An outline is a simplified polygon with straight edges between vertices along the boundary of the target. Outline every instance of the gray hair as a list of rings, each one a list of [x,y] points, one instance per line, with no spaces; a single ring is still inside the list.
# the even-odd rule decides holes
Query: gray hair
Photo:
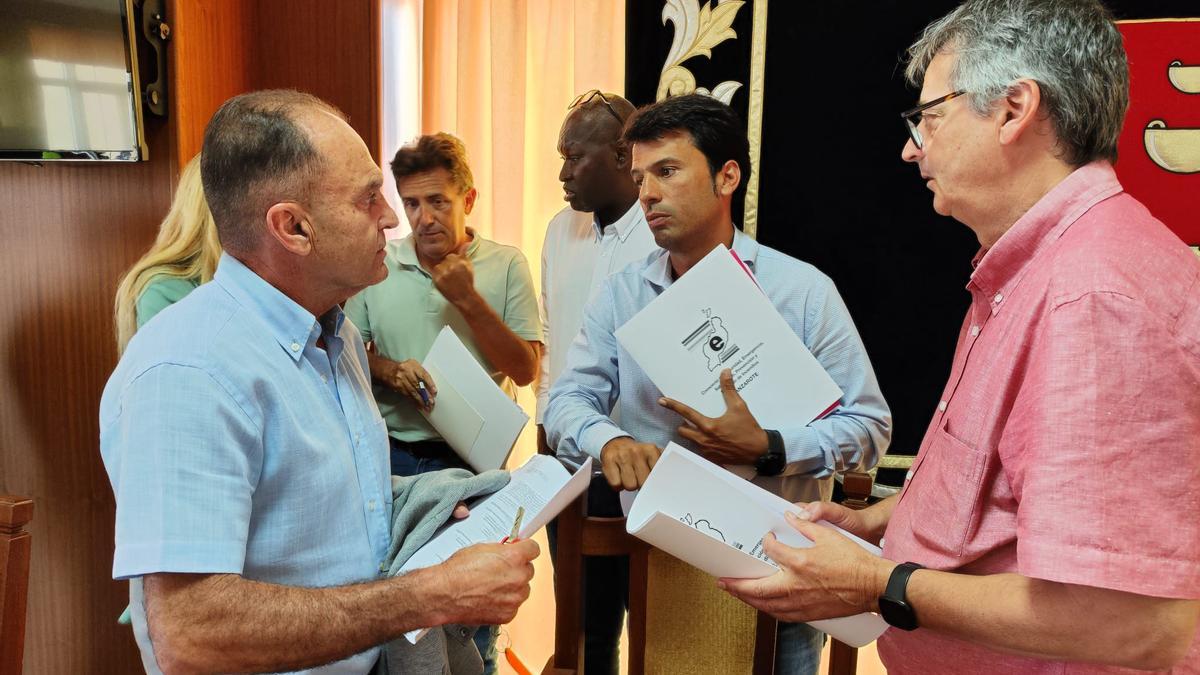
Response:
[[[938,53],[958,56],[949,78],[951,90],[966,90],[972,109],[979,115],[987,115],[1017,79],[1028,78],[1038,82],[1044,107],[1051,118],[1063,161],[1077,167],[1098,159],[1117,160],[1117,143],[1129,103],[1129,73],[1122,38],[1107,10],[1096,0],[968,0],[944,17],[930,24],[908,51],[907,80],[919,88],[929,64]]]
[[[287,200],[305,202],[314,181],[323,169],[324,161],[304,129],[295,121],[303,111],[321,111],[346,119],[339,110],[310,94],[292,90],[264,90],[240,95],[227,100],[212,117],[206,128],[201,159],[202,183],[222,247],[235,253],[254,251],[263,233],[260,223],[270,205]]]

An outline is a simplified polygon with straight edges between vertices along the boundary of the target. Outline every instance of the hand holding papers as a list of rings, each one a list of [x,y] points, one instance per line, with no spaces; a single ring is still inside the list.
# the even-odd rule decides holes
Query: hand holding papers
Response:
[[[775,429],[809,422],[831,409],[843,394],[782,317],[735,254],[720,245],[614,333],[619,342],[664,394],[683,403],[708,417],[719,417],[726,409],[718,378],[724,368],[731,368],[735,386],[761,427]]]
[[[591,480],[592,463],[590,458],[572,475],[554,457],[535,454],[529,461],[511,473],[511,480],[507,486],[471,505],[467,519],[451,521],[438,532],[401,567],[400,574],[442,563],[459,550],[478,543],[508,542],[528,539],[583,493]],[[405,634],[414,643],[427,632],[427,628]]]
[[[627,518],[627,529],[629,533],[716,577],[759,578],[774,574],[780,568],[763,553],[763,539],[769,531],[788,546],[807,548],[813,544],[787,523],[783,514],[796,508],[781,498],[672,443],[667,447],[634,501]],[[850,617],[810,622],[813,626],[852,646],[860,647],[876,639],[888,626],[879,616],[868,613]],[[877,547],[845,531],[837,530],[868,551],[879,556]]]
[[[518,436],[529,418],[488,375],[449,327],[443,327],[422,364],[437,387],[437,396],[432,409],[421,413],[456,452],[477,472],[502,468]]]

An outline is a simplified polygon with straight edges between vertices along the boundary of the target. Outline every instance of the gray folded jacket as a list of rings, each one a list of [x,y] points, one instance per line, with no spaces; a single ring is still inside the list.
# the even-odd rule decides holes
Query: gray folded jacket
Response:
[[[495,492],[507,485],[510,479],[508,471],[489,471],[475,476],[465,469],[448,469],[409,477],[392,476],[393,502],[392,540],[386,561],[389,566],[389,575],[395,576],[412,555],[429,541],[439,528],[451,519],[454,508],[461,501]],[[483,671],[482,661],[472,638],[477,626],[445,625],[432,630],[414,645],[403,636],[387,644],[384,649],[388,675],[477,675]]]

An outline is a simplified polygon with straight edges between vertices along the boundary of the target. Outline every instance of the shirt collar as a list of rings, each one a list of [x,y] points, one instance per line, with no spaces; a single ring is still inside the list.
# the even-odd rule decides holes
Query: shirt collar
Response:
[[[609,227],[614,227],[619,239],[624,242],[639,224],[646,228],[645,215],[640,202],[635,200],[632,207]],[[593,212],[592,225],[597,238],[601,238],[604,230]]]
[[[643,270],[642,276],[659,289],[664,289],[670,286],[673,280],[669,254],[666,250],[660,249],[656,258],[650,261]],[[735,226],[732,249],[752,272],[756,272],[756,259],[761,246],[756,240],[743,232]]]
[[[336,337],[345,318],[341,310],[337,305],[319,319],[272,285],[236,258],[223,253],[213,280],[227,291],[240,304],[258,316],[284,350],[294,361],[298,361],[306,347],[315,342],[318,336]]]
[[[396,248],[396,259],[399,264],[424,270],[420,266],[415,247],[415,233],[411,233],[400,240]],[[470,259],[474,258],[480,244],[480,237],[471,227],[467,227],[466,232],[471,236],[471,240],[466,249],[466,256]]]
[[[1095,205],[1123,191],[1111,164],[1106,161],[1098,161],[1078,168],[1052,189],[1013,224],[990,249],[981,249],[973,259],[974,270],[970,283],[989,296],[998,292],[1007,293],[1007,288],[1018,280],[1031,261],[1063,235],[1070,226]]]

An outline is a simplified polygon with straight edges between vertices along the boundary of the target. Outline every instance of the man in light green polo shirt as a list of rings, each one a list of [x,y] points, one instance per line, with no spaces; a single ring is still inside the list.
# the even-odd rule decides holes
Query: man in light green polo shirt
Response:
[[[420,365],[443,326],[450,326],[481,365],[515,399],[516,387],[531,384],[537,378],[543,339],[538,306],[527,261],[518,249],[486,240],[465,225],[477,196],[463,143],[450,134],[440,133],[421,137],[397,151],[391,167],[412,234],[391,242],[379,253],[386,256],[387,278],[348,300],[344,310],[374,349],[367,352],[376,401],[388,427],[393,475],[411,475],[452,467],[468,468],[417,410],[425,405],[422,394],[435,400],[438,385]],[[497,627],[484,627],[473,636],[484,662],[486,675],[495,673]],[[377,197],[372,194],[363,196],[364,205]]]
[[[536,380],[543,338],[535,293],[526,259],[518,249],[484,239],[465,224],[477,196],[463,144],[452,135],[441,133],[423,136],[398,150],[391,166],[412,233],[405,238],[389,242],[385,250],[389,276],[382,282],[366,289],[346,302],[345,312],[375,349],[369,356],[376,397],[392,440],[393,474],[409,475],[451,466],[465,466],[418,411],[424,404],[419,387],[424,382],[431,403],[436,397],[437,384],[420,365],[443,326],[450,326],[496,383],[515,397],[515,389]]]

